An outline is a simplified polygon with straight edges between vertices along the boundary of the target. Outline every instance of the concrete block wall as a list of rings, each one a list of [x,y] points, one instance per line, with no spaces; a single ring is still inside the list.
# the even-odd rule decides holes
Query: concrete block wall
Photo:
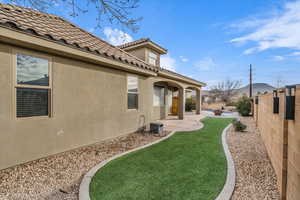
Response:
[[[300,198],[300,85],[298,85],[297,88],[296,95],[295,93],[296,99],[296,105],[295,120],[289,120],[288,123],[288,147],[287,152],[288,150],[287,175],[287,199],[290,200],[299,200]]]
[[[273,114],[273,94],[267,94],[259,96],[259,103],[254,105],[254,119],[261,134],[262,139],[266,147],[269,156],[277,176],[278,186],[282,200],[300,200],[300,84],[296,89],[296,113],[295,120],[285,120],[285,90],[278,90],[278,94],[280,101],[279,110],[279,114]]]

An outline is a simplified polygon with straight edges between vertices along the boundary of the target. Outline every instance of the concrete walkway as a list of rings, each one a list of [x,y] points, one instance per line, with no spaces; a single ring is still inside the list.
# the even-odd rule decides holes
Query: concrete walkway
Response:
[[[158,120],[158,122],[160,122],[164,124],[164,130],[169,131],[189,131],[198,130],[202,128],[203,126],[203,124],[199,121],[206,116],[202,115],[198,115],[194,113],[186,113],[183,120],[179,120],[177,116],[168,116],[168,118],[163,120]]]

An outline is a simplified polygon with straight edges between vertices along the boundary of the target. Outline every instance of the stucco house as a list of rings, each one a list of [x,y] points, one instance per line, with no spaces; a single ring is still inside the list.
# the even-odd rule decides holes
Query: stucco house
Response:
[[[201,105],[200,90],[205,84],[174,72],[160,68],[160,55],[168,53],[166,49],[148,39],[142,39],[116,47],[69,22],[57,16],[43,13],[29,9],[0,3],[0,126],[0,170],[12,166],[101,141],[107,139],[133,132],[155,120],[165,118],[170,114],[177,114],[179,119],[184,119],[185,93],[186,88],[196,90],[197,102],[197,113],[200,113]]]

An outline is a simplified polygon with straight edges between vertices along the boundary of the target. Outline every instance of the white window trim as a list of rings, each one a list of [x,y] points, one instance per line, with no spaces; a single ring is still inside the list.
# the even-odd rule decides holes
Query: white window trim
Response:
[[[139,103],[140,105],[139,96],[139,77],[136,75],[131,74],[127,74],[126,79],[126,105],[127,111],[138,111],[139,109]],[[137,94],[138,96],[138,103],[137,108],[128,108],[128,94]],[[137,80],[137,92],[129,92],[128,83],[128,77],[135,77]]]
[[[148,64],[155,65],[153,66],[157,65],[158,59],[158,55],[152,51],[148,50],[147,52],[148,56],[147,54],[148,60]],[[155,64],[150,63],[150,59],[151,59],[155,60]],[[151,56],[151,54],[155,55],[155,57],[153,56]]]
[[[13,66],[12,68],[13,82],[12,86],[13,93],[12,91],[13,97],[13,105],[12,103],[13,111],[13,118],[17,120],[36,119],[48,119],[53,117],[53,98],[52,73],[52,57],[44,55],[28,50],[16,48],[13,48],[12,51]],[[47,86],[35,86],[31,85],[19,84],[17,82],[17,54],[22,54],[34,57],[36,57],[48,60],[48,67],[49,81],[49,85]],[[16,92],[17,88],[30,88],[43,89],[47,89],[50,91],[50,95],[48,98],[48,115],[46,116],[42,116],[22,117],[17,117],[17,112],[16,108],[17,104],[17,96]]]
[[[165,88],[160,86],[154,86],[153,89],[153,106],[156,107],[164,107],[166,105],[165,98]],[[160,104],[161,103],[160,99],[161,101],[161,96],[157,97],[159,98],[158,100],[158,104],[155,104],[154,97],[155,99],[155,87],[158,87],[163,90],[162,102],[164,103]]]

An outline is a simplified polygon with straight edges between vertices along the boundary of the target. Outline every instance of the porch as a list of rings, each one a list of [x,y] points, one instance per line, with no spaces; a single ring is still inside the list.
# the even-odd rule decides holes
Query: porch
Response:
[[[183,84],[173,81],[167,79],[163,80],[157,81],[153,83],[153,120],[176,119],[184,119],[186,111],[186,100],[192,101],[194,106],[194,111],[193,109],[195,115],[199,115],[201,110],[201,87],[197,87]]]
[[[196,112],[186,112],[183,119],[179,120],[177,116],[167,116],[167,118],[166,119],[158,120],[156,121],[164,124],[164,130],[169,132],[170,131],[189,131],[198,130],[202,128],[203,126],[203,124],[199,121],[205,117],[204,115],[200,115],[195,113]]]

